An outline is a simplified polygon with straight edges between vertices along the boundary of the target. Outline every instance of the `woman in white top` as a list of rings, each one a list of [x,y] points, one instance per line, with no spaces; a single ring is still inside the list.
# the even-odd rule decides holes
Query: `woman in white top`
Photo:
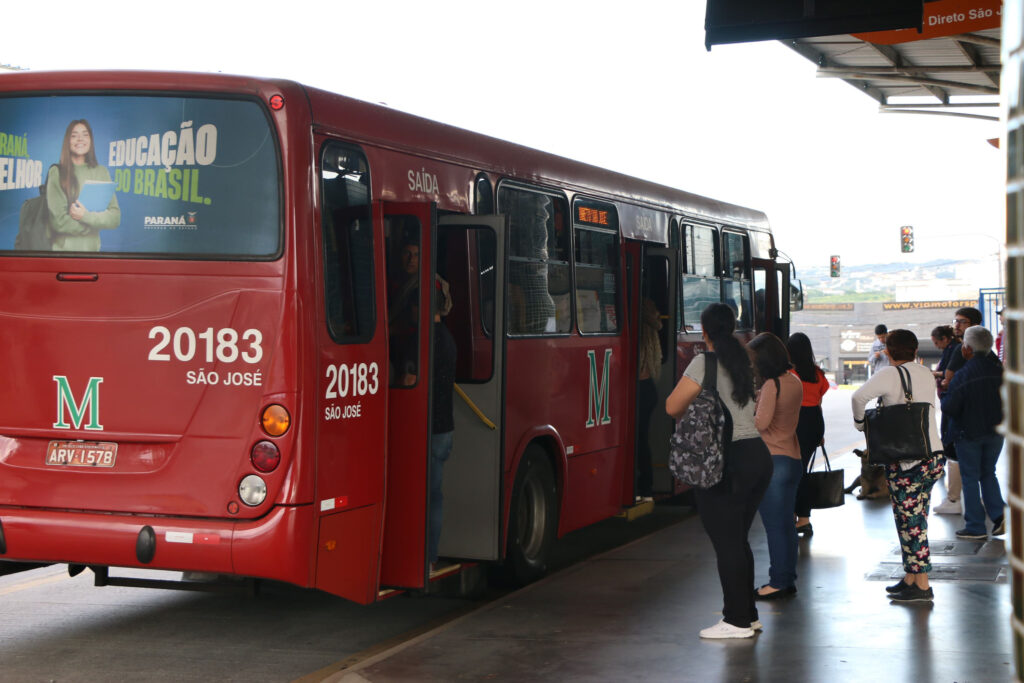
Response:
[[[717,392],[732,419],[732,441],[725,447],[723,481],[707,489],[695,488],[698,514],[714,548],[723,596],[722,621],[699,632],[702,638],[751,638],[762,628],[754,600],[754,558],[748,539],[748,532],[772,476],[771,454],[757,430],[755,419],[754,371],[748,354],[735,335],[736,317],[732,307],[716,302],[706,307],[700,316],[703,338],[709,352],[715,353]],[[706,355],[698,355],[687,367],[683,376],[666,400],[666,412],[674,418],[680,418],[701,391],[705,371]]]
[[[903,558],[905,578],[886,589],[891,600],[903,602],[932,600],[934,596],[928,582],[928,573],[931,569],[930,552],[927,536],[927,518],[932,487],[943,475],[945,461],[935,419],[936,388],[933,375],[927,367],[915,362],[918,346],[917,338],[911,331],[901,329],[890,332],[886,341],[886,350],[892,365],[881,369],[854,393],[852,400],[853,414],[856,428],[862,431],[865,406],[871,399],[880,398],[883,405],[898,405],[906,402],[900,377],[900,368],[909,374],[910,390],[915,403],[926,402],[932,405],[929,434],[933,452],[922,454],[921,460],[886,465],[886,476]]]

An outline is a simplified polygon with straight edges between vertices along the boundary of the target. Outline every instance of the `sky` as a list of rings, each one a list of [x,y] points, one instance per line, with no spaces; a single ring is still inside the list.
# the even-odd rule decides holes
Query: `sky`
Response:
[[[475,1],[291,0],[279,16],[263,5],[184,0],[173,3],[50,0],[44,3],[15,3],[4,9],[5,36],[0,46],[0,63],[31,69],[160,69],[221,72],[290,79],[642,178],[767,212],[779,247],[801,267],[825,266],[833,253],[846,265],[900,262],[917,263],[949,257],[993,258],[1005,236],[1005,155],[986,141],[1001,135],[1001,123],[949,117],[879,113],[877,102],[841,81],[815,77],[815,65],[776,41],[714,47],[709,53],[704,46],[704,2],[652,0],[490,3]],[[908,256],[899,252],[899,227],[914,225],[916,251]]]

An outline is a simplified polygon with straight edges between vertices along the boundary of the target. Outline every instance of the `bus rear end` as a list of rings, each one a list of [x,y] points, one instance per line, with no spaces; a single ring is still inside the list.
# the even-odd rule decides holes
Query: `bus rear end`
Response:
[[[224,94],[198,76],[188,92],[145,81],[143,75],[16,74],[0,78],[0,358],[6,376],[0,398],[0,559],[109,567],[145,567],[276,578],[307,586],[312,531],[309,484],[300,475],[298,437],[292,422],[298,409],[296,293],[285,252],[283,165],[278,122],[256,84]]]

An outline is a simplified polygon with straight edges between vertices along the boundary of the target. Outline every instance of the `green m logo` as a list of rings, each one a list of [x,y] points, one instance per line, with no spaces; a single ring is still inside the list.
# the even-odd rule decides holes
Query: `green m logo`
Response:
[[[74,397],[69,382],[65,376],[53,376],[53,380],[57,383],[57,422],[53,423],[53,428],[68,429],[72,428],[65,420],[65,408],[75,429],[80,429],[88,412],[89,422],[83,427],[87,430],[99,431],[104,429],[99,422],[99,386],[104,380],[100,377],[91,377],[81,402],[77,402]]]
[[[598,380],[596,354],[594,350],[587,350],[590,371],[589,378],[588,417],[586,427],[593,427],[599,424],[604,425],[612,423],[609,413],[609,373],[612,349],[605,349],[604,363],[599,384]]]

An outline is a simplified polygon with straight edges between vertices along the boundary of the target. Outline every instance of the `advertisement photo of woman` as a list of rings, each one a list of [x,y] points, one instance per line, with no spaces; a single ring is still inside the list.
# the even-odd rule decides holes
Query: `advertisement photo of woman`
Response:
[[[52,248],[56,251],[95,252],[101,249],[100,231],[118,228],[121,215],[109,170],[97,161],[92,128],[86,119],[78,119],[70,122],[64,134],[59,162],[50,168],[46,184],[46,199],[50,214],[50,225],[52,233]],[[86,203],[84,191],[88,186],[90,201]]]

